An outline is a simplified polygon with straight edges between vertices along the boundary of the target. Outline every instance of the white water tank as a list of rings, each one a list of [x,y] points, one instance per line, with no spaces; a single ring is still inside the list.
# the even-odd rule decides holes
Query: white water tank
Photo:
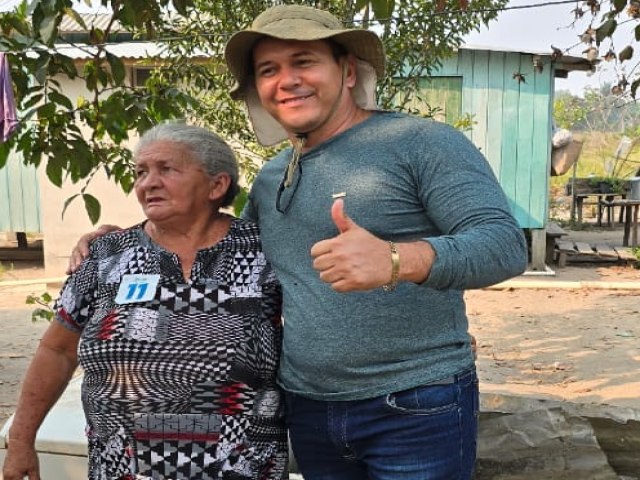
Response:
[[[630,183],[630,189],[628,197],[630,199],[636,200],[640,200],[640,176],[636,176],[629,179]]]

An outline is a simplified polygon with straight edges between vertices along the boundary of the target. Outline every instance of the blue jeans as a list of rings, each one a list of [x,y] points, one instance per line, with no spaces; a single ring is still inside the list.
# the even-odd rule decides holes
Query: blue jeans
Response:
[[[471,480],[474,467],[476,451],[478,400],[478,382],[474,368],[451,378],[371,399],[355,401],[315,401],[286,392],[286,418],[294,454],[301,472],[306,480]]]

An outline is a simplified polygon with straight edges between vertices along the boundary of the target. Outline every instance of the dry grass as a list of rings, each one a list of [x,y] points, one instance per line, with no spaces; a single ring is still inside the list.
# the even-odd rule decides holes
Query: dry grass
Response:
[[[640,167],[640,143],[633,148],[626,161],[620,160],[616,161],[614,154],[620,141],[621,135],[603,132],[593,132],[586,134],[575,134],[576,139],[581,139],[585,142],[576,166],[576,178],[592,176],[600,177],[615,176],[621,178],[628,178],[635,175]],[[571,169],[562,176],[551,177],[550,185],[552,189],[562,188],[570,181],[573,170]]]

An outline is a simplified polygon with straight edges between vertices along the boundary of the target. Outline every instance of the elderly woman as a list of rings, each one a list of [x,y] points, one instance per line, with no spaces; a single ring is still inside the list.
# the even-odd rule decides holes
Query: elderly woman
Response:
[[[274,381],[281,342],[280,287],[263,255],[256,225],[220,213],[220,208],[229,205],[237,191],[238,168],[232,151],[218,136],[202,128],[175,123],[158,125],[142,136],[134,153],[136,173],[135,193],[148,220],[136,226],[105,235],[92,243],[90,255],[67,281],[56,304],[56,318],[46,332],[26,376],[12,428],[3,472],[5,480],[39,477],[34,441],[39,425],[68,382],[78,363],[83,369],[82,399],[86,417],[89,448],[89,479],[277,479],[286,477],[287,436],[282,422],[281,397]]]

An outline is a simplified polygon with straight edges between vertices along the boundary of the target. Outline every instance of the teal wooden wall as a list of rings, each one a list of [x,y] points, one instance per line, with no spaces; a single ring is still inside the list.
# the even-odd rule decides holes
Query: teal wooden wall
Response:
[[[534,70],[532,54],[468,49],[460,49],[456,56],[446,60],[440,68],[433,72],[431,76],[462,76],[462,113],[472,114],[474,122],[471,131],[464,132],[486,156],[509,199],[513,213],[522,228],[542,228],[546,223],[548,208],[548,190],[551,144],[551,132],[554,74],[549,57],[541,56],[542,72]],[[525,81],[521,82],[513,78],[514,73],[523,73]]]
[[[0,231],[7,232],[42,232],[41,222],[39,186],[35,167],[23,165],[21,156],[12,154],[4,167],[0,169]]]

